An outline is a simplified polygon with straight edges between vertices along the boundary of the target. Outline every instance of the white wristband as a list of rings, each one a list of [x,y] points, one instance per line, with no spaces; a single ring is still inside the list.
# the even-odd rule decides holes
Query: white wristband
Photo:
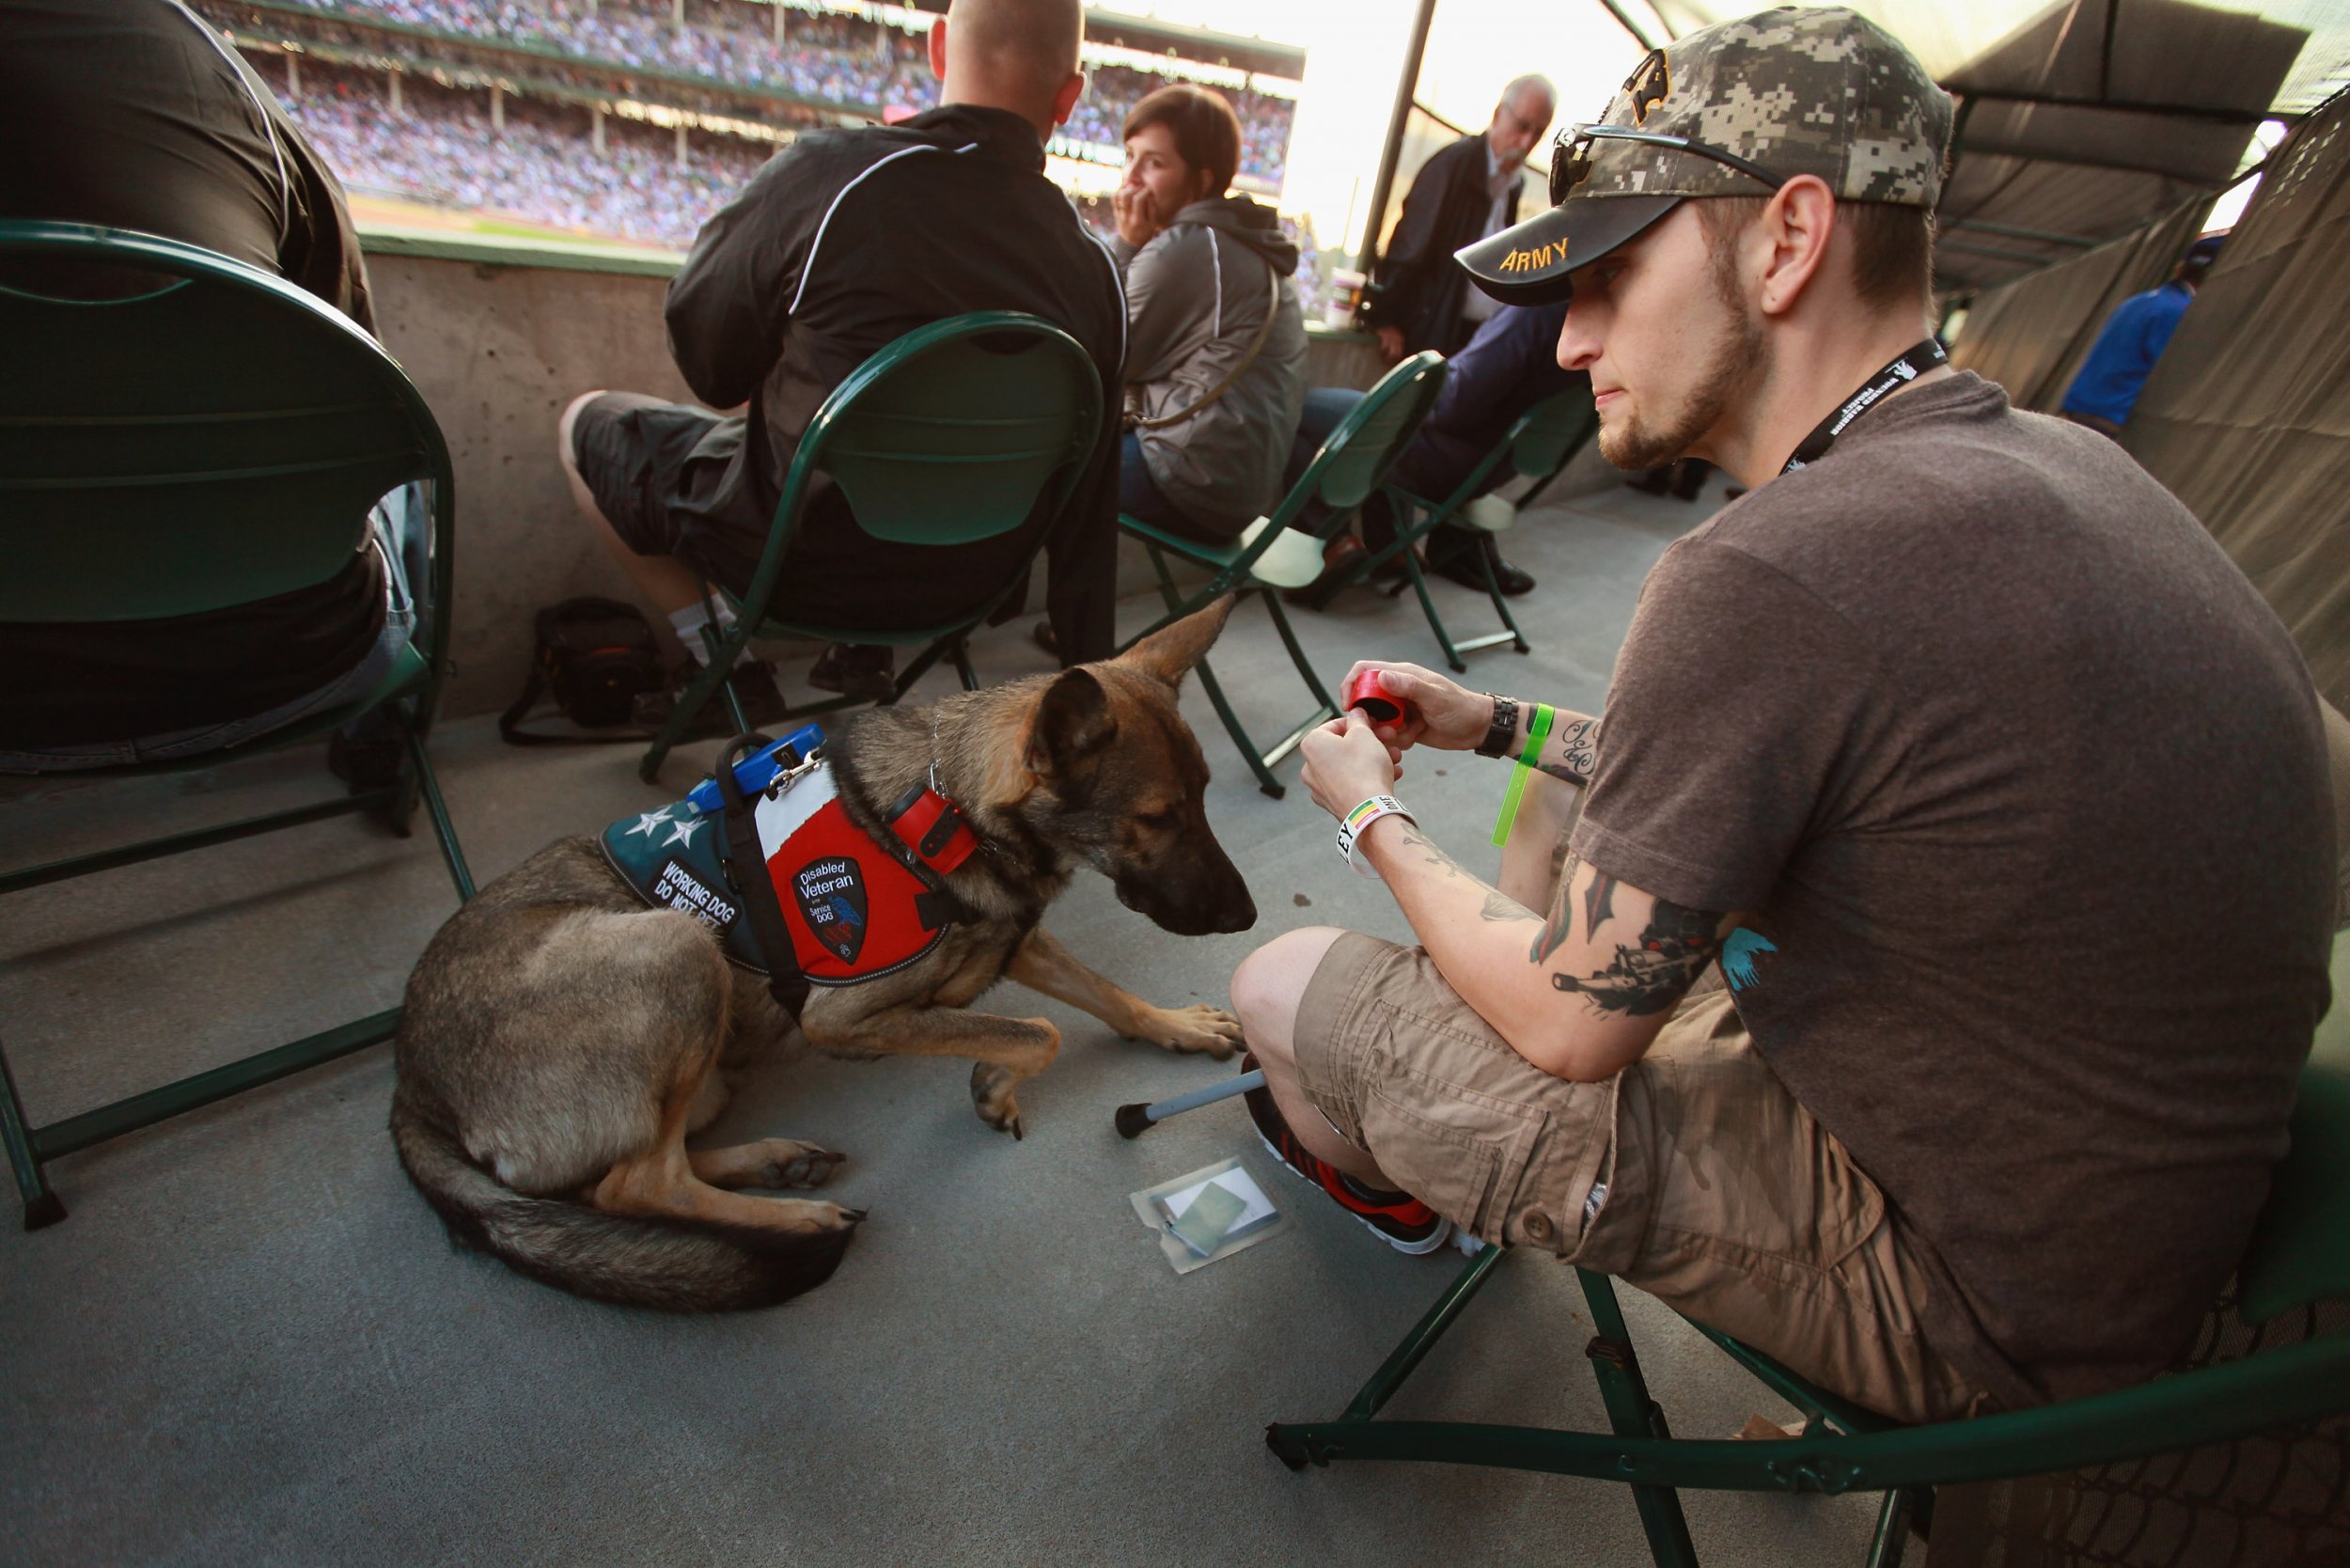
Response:
[[[1378,879],[1379,873],[1367,858],[1356,856],[1355,848],[1362,835],[1372,823],[1386,816],[1396,815],[1417,822],[1410,810],[1392,795],[1383,794],[1366,799],[1345,816],[1337,829],[1337,848],[1352,868],[1362,876]]]

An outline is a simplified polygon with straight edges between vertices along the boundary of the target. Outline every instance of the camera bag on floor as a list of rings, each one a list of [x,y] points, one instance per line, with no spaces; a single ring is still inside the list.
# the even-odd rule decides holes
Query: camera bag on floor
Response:
[[[630,724],[634,698],[663,685],[662,661],[653,631],[644,615],[632,604],[589,595],[572,599],[536,612],[536,640],[529,677],[519,698],[500,718],[498,730],[507,743],[521,745],[638,741],[647,737],[634,730],[608,734],[549,734],[521,729],[523,719],[550,693],[561,713],[582,729],[599,729]]]

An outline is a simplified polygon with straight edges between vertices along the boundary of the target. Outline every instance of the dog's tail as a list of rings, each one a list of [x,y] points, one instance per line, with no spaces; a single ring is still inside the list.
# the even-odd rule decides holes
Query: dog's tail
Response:
[[[585,1297],[624,1305],[680,1311],[721,1311],[773,1306],[822,1283],[834,1272],[849,1243],[848,1231],[796,1235],[698,1221],[656,1219],[613,1215],[581,1204],[518,1195],[467,1157],[455,1140],[396,1096],[390,1124],[401,1165],[459,1243],[493,1254],[522,1273]]]

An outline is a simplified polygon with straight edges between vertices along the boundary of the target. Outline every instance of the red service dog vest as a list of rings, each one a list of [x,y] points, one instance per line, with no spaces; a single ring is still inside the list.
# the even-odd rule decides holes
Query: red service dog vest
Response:
[[[755,797],[754,818],[764,863],[801,970],[814,985],[847,985],[892,972],[927,953],[952,925],[951,906],[913,869],[917,863],[942,880],[976,849],[977,838],[951,800],[919,786],[892,810],[888,831],[897,845],[878,841],[853,823],[838,799],[830,766],[821,761],[809,771],[786,776]],[[610,865],[648,904],[681,911],[721,933],[729,961],[764,975],[773,969],[722,859],[722,820],[687,800],[612,823],[598,840]]]

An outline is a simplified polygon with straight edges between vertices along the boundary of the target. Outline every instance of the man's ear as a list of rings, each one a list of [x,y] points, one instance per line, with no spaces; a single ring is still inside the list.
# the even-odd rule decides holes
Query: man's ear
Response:
[[[948,19],[942,14],[934,22],[929,35],[929,59],[934,77],[943,85],[948,75],[948,51],[947,47]]]
[[[1058,126],[1066,124],[1084,93],[1088,79],[1083,71],[1073,71],[1054,96],[1052,124]]]
[[[1781,315],[1792,309],[1820,274],[1837,227],[1837,204],[1832,192],[1818,176],[1795,176],[1770,198],[1756,228],[1771,247],[1759,281],[1758,306],[1765,315]]]
[[[1217,638],[1236,603],[1237,595],[1227,595],[1198,612],[1144,638],[1120,657],[1124,663],[1171,686],[1179,684],[1183,675],[1198,663]]]
[[[1116,726],[1107,694],[1097,679],[1082,666],[1063,672],[1047,689],[1039,705],[1030,729],[1025,763],[1033,776],[1049,780],[1066,780],[1086,760],[1104,748],[1116,735]]]

